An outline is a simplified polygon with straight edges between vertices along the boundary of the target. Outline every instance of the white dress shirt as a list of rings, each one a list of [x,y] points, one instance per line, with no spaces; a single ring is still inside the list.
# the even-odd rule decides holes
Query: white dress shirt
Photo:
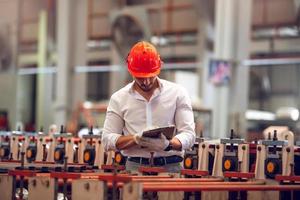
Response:
[[[130,135],[140,133],[149,128],[176,125],[176,138],[178,138],[182,145],[182,150],[188,149],[192,147],[195,141],[195,126],[191,102],[186,90],[180,85],[164,80],[158,78],[159,86],[153,93],[152,97],[148,101],[133,88],[133,81],[112,95],[107,110],[102,136],[102,140],[105,150],[116,150],[116,142],[121,135]],[[150,157],[150,153],[147,149],[136,146],[121,151],[123,155],[133,157]],[[179,151],[172,150],[170,151],[159,151],[154,153],[154,157],[177,155],[183,155],[183,151]]]

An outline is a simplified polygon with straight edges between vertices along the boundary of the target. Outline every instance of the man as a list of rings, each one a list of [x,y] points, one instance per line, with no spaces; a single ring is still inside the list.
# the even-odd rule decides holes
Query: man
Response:
[[[135,80],[113,94],[110,100],[103,129],[102,140],[105,150],[121,150],[122,154],[127,156],[126,169],[136,171],[141,166],[150,166],[151,151],[153,156],[152,164],[157,167],[163,167],[170,172],[179,172],[182,166],[183,154],[183,150],[191,148],[195,140],[194,121],[190,98],[184,88],[174,83],[157,78],[160,72],[162,62],[158,53],[154,46],[147,42],[142,41],[134,45],[130,51],[127,60],[128,71]],[[161,134],[159,138],[142,137],[142,131],[155,127],[164,127],[162,126],[175,125],[176,129],[176,134],[171,140],[167,140],[165,136]]]

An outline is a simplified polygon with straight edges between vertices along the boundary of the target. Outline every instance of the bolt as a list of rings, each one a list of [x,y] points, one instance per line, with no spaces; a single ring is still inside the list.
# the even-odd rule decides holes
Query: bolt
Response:
[[[202,144],[202,148],[204,149],[205,148],[205,144]]]
[[[85,183],[84,186],[85,189],[88,190],[90,189],[90,187],[89,183]]]
[[[290,148],[288,147],[287,146],[286,150],[289,154],[290,151]]]
[[[261,147],[260,146],[256,148],[258,149],[256,150],[261,151]]]
[[[277,135],[277,130],[274,130],[273,141],[277,141],[278,140]]]
[[[23,171],[24,167],[24,163],[25,159],[24,161],[25,152],[21,152],[21,167]]]
[[[129,193],[133,193],[133,186],[131,182],[128,189],[129,191]]]
[[[242,161],[238,161],[238,171],[241,172],[241,167]]]
[[[246,147],[244,146],[242,146],[242,150],[246,150]]]
[[[230,139],[233,139],[234,135],[234,130],[232,128],[230,134]]]
[[[292,163],[290,163],[291,171],[290,172],[290,176],[294,176],[294,164]]]
[[[93,126],[91,126],[90,129],[89,133],[87,134],[92,135],[93,135]]]
[[[48,188],[49,188],[50,183],[49,180],[46,180],[45,184],[47,189]]]
[[[220,146],[218,145],[217,144],[216,149],[220,149]]]
[[[36,179],[33,179],[32,182],[33,187],[36,187]]]
[[[66,155],[64,158],[64,171],[67,172],[67,165],[68,157]]]

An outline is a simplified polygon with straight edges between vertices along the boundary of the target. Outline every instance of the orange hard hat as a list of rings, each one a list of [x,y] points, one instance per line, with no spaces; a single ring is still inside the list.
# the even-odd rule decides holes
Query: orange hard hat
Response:
[[[131,49],[128,55],[127,60],[127,64],[129,73],[133,76],[136,77],[144,78],[151,77],[158,75],[160,73],[161,65],[162,62],[158,53],[155,47],[151,44],[147,42],[143,41],[136,43]]]

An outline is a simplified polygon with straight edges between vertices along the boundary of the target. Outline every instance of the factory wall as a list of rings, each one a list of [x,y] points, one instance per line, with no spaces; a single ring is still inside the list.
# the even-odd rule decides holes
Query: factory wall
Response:
[[[299,81],[300,71],[299,64],[277,65],[273,65],[265,65],[252,67],[252,70],[256,71],[262,82],[260,84],[268,88],[264,88],[262,99],[252,99],[250,102],[249,108],[254,109],[260,109],[267,110],[272,112],[276,112],[280,107],[293,107],[298,108],[300,100],[299,91],[299,87],[300,83]],[[300,51],[300,38],[291,39],[277,38],[272,40],[270,39],[253,40],[251,44],[251,53],[255,55],[266,55],[271,52],[276,53],[280,53],[287,56],[287,58]],[[256,86],[250,86],[250,91],[252,87],[254,91]],[[263,83],[263,76],[265,82]]]
[[[16,116],[16,94],[17,78],[15,75],[8,73],[1,73],[0,76],[0,110],[6,111],[8,113],[10,125],[11,128],[15,128]]]
[[[184,2],[177,0],[172,2],[181,9],[175,9],[170,12],[160,11],[168,8],[168,1],[151,1],[149,4],[142,5],[148,9],[149,26],[152,33],[157,35],[175,33],[179,35],[183,32],[196,32],[198,38],[203,33],[201,27],[199,27],[200,21],[203,20],[193,5],[197,5],[194,0],[184,1]],[[297,78],[300,76],[298,66],[269,66],[267,72],[269,82],[271,86],[269,93],[264,102],[264,109],[274,112],[279,107],[288,105],[298,107],[299,97],[299,82]],[[207,65],[207,59],[201,49],[208,48],[206,42],[202,47],[201,44],[196,42],[186,43],[180,43],[180,37],[178,36],[179,43],[158,47],[162,57],[168,61],[177,58],[178,60],[187,58],[201,65],[200,69],[194,73],[198,75],[197,87],[198,102],[204,102],[204,106],[211,107],[211,103],[210,98],[206,98],[209,94],[210,88],[202,88],[211,86],[203,83],[207,80],[206,70],[202,67]],[[15,108],[10,115],[12,124],[19,120],[26,122],[31,119],[33,109],[31,103],[33,99],[32,95],[34,86],[30,77],[23,76],[15,80],[19,84],[6,88],[2,88],[6,83],[1,84],[0,89],[6,92],[13,88],[15,88],[18,99],[10,102],[5,98],[1,98],[0,101],[5,103],[0,104],[7,109]],[[110,16],[109,11],[113,10],[117,10],[121,7],[116,2],[107,0],[92,0],[93,6],[88,8],[91,15],[91,20],[87,27],[90,39],[96,40],[110,36],[111,32]],[[21,38],[23,42],[32,42],[37,40],[38,30],[37,24],[39,11],[41,7],[38,0],[26,0],[22,9],[22,15],[27,23],[24,23]],[[259,52],[264,53],[272,51],[279,52],[300,52],[300,39],[291,39],[287,40],[278,38],[271,40],[253,40],[251,43],[251,55]],[[17,0],[0,0],[0,23],[7,23],[8,30],[9,34],[6,36],[11,38],[13,44],[16,33],[17,9],[18,9]],[[87,62],[94,62],[104,61],[110,64],[120,64],[124,65],[124,59],[120,58],[113,42],[107,49],[95,50],[87,49]],[[43,121],[47,121],[47,125],[53,121],[53,117],[55,96],[55,76],[50,75],[46,80],[46,89],[47,109],[48,117]],[[121,72],[111,72],[106,84],[100,87],[109,87],[108,97],[116,90],[124,85],[128,76],[126,69]],[[19,66],[27,66],[36,64],[37,57],[36,50],[23,52],[19,55]],[[97,78],[92,78],[91,83],[79,82],[77,84],[86,86],[82,87],[86,92],[88,100],[93,100],[94,93],[89,91],[97,90]],[[249,102],[249,108],[256,109],[260,109],[259,99],[254,99]],[[53,56],[56,52],[49,52],[49,61],[55,65],[57,57]],[[175,73],[171,72],[167,77],[171,80],[176,81]],[[2,75],[7,78],[0,80],[1,83],[9,79],[6,75]],[[213,31],[206,37],[211,37],[213,42]],[[75,102],[72,109],[74,109],[78,102]],[[90,78],[97,76],[89,74]],[[80,76],[76,72],[74,76]],[[10,96],[14,93],[10,91]],[[201,100],[206,97],[205,101]],[[212,46],[210,51],[213,51]]]
[[[279,52],[291,52],[289,53],[295,52],[299,52],[300,48],[300,39],[298,38],[268,38],[270,39],[265,38],[267,39],[253,40],[252,39],[251,48],[251,52],[254,53],[260,53]]]
[[[293,107],[298,108],[300,100],[299,91],[300,82],[299,81],[300,73],[299,66],[291,65],[287,65],[289,66],[285,66],[273,67],[273,69],[271,72],[271,81],[272,85],[271,92],[270,105],[269,103],[270,109],[270,110],[275,111],[280,107]]]
[[[17,96],[16,105],[13,106],[17,108],[17,114],[16,112],[18,122],[23,122],[24,126],[28,125],[33,122],[34,119],[33,119],[35,112],[35,79],[34,75],[28,75],[26,76],[19,76],[17,82]]]

